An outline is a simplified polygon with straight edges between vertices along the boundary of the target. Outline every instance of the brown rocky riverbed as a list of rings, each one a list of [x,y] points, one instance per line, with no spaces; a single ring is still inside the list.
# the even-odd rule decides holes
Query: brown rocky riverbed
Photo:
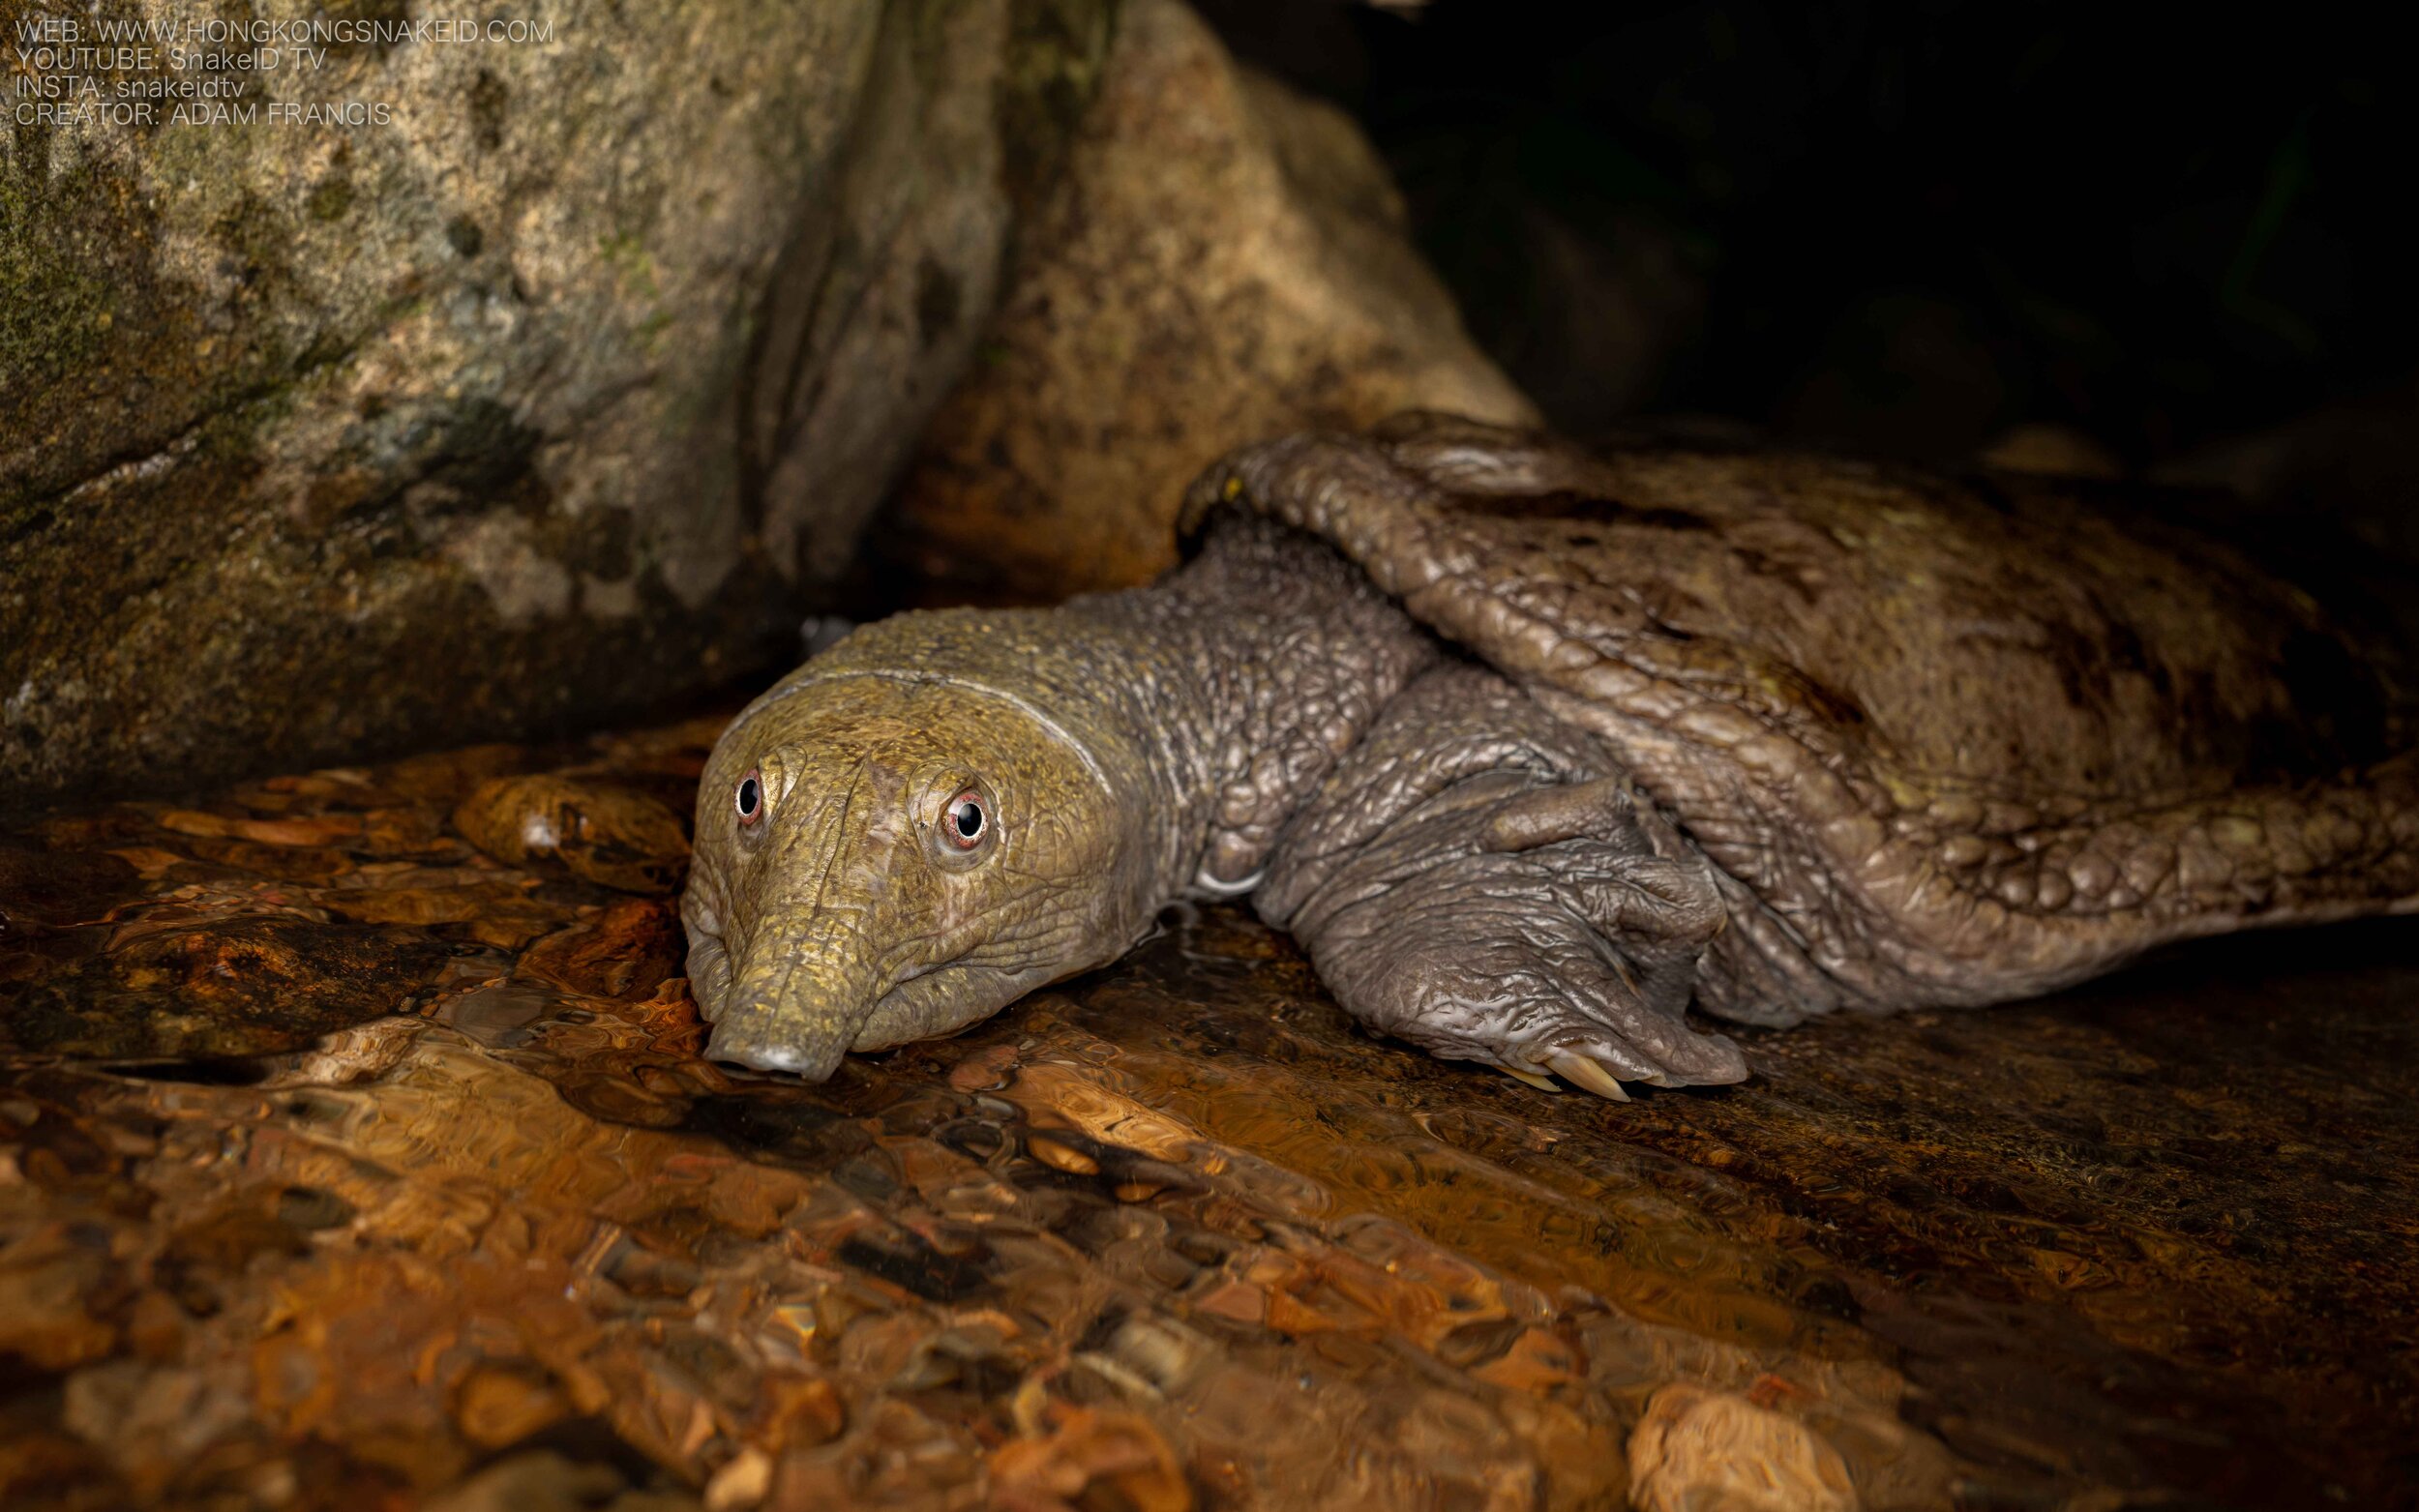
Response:
[[[741,1075],[702,1060],[672,903],[689,795],[714,721],[546,750],[499,747],[258,783],[202,804],[136,803],[35,821],[0,843],[0,1501],[11,1507],[690,1507],[1316,1508],[2381,1506],[2419,1495],[2419,934],[2408,923],[2218,944],[2044,1004],[1747,1036],[1749,1083],[1608,1104],[1440,1062],[1352,1029],[1285,940],[1229,909],[1181,914],[1119,966],[1037,995],[962,1038],[852,1060],[825,1086]]]

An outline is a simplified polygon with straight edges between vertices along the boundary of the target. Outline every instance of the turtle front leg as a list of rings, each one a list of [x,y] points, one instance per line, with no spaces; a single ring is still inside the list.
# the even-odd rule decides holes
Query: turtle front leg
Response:
[[[1460,663],[1423,674],[1399,695],[1287,828],[1256,903],[1263,917],[1294,934],[1341,1005],[1369,1027],[1413,1042],[1443,1057],[1480,1061],[1545,1087],[1549,1073],[1617,1100],[1623,1081],[1676,1085],[1739,1082],[1747,1069],[1734,1044],[1685,1025],[1699,958],[1727,917],[1708,863],[1633,793],[1610,754],[1493,672]]]

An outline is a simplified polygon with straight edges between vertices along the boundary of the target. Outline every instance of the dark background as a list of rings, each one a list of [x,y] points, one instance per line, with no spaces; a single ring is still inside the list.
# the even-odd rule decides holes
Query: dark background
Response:
[[[1349,108],[1371,132],[1407,193],[1419,237],[1462,300],[1472,330],[1565,429],[1584,431],[1636,411],[1734,415],[1783,440],[1938,460],[1970,455],[2019,422],[2071,426],[2137,470],[2332,402],[2394,417],[2385,444],[2419,419],[2403,387],[2414,370],[2413,108],[2405,49],[2320,9],[1703,3],[1561,7],[1441,0],[1410,12],[1300,0],[1210,0],[1204,8],[1240,55]]]

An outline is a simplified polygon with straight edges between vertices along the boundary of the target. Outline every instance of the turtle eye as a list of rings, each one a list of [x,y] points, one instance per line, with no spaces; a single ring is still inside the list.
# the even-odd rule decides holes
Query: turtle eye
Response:
[[[952,846],[961,850],[972,850],[984,841],[992,822],[980,794],[969,789],[951,799],[944,809],[941,827],[945,838]]]
[[[733,797],[739,821],[744,826],[753,825],[761,818],[763,811],[763,799],[760,772],[752,770],[738,784]]]

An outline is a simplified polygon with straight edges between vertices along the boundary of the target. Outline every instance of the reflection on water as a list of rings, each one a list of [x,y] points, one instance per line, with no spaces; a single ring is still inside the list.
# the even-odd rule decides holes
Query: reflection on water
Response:
[[[37,823],[0,845],[0,1497],[8,1506],[899,1507],[1117,1508],[2070,1507],[2393,1503],[2419,1475],[2419,979],[2407,926],[2221,947],[2046,1007],[1826,1025],[1750,1041],[1752,1083],[1612,1104],[1546,1093],[1359,1035],[1286,943],[1230,910],[1180,914],[1119,967],[1040,995],[962,1038],[854,1061],[819,1088],[702,1063],[672,904],[684,813],[710,725],[548,752],[498,749],[269,783],[194,809],[141,804]]]

